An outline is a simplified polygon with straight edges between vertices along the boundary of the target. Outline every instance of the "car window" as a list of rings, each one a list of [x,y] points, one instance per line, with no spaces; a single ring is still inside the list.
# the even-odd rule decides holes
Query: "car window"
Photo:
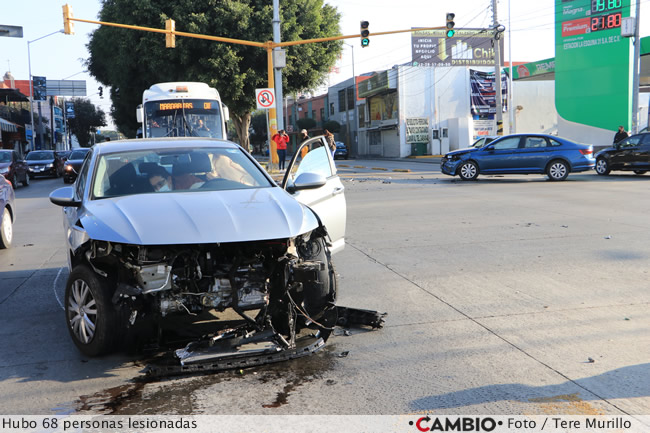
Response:
[[[32,151],[27,155],[26,159],[32,161],[46,160],[50,160],[54,159],[54,153],[50,151]]]
[[[75,199],[81,201],[84,195],[85,184],[87,179],[90,168],[90,161],[92,157],[91,151],[87,153],[87,157],[84,161],[80,170],[77,178],[75,182]]]
[[[93,174],[92,199],[128,195],[150,193],[208,191],[242,189],[272,186],[267,177],[239,148],[167,148],[165,149],[128,151],[111,153],[100,156]],[[166,187],[162,188],[163,183]]]
[[[562,146],[562,143],[554,139],[550,138],[548,139],[551,145],[551,146],[555,147]]]
[[[524,145],[525,148],[542,148],[547,147],[547,143],[545,138],[541,137],[526,137]]]
[[[644,145],[650,145],[650,134],[643,134],[641,140],[641,144]]]
[[[87,150],[76,150],[71,153],[68,159],[71,160],[82,160],[84,159],[87,152]]]
[[[636,147],[640,143],[642,136],[643,135],[635,135],[625,139],[620,142],[619,143],[619,148],[627,148]]]
[[[2,163],[11,162],[11,154],[8,152],[0,152],[0,162]]]
[[[299,163],[293,175],[294,179],[301,174],[306,172],[317,173],[322,175],[327,178],[333,174],[329,161],[329,152],[327,147],[322,145],[317,147],[313,146],[305,155]]]
[[[520,141],[520,137],[507,137],[493,143],[494,149],[497,150],[501,150],[514,149],[518,148]]]

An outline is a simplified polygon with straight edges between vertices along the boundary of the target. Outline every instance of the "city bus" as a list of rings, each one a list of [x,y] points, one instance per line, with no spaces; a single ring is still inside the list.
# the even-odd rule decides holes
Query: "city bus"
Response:
[[[168,82],[155,84],[148,89],[144,91],[142,105],[138,106],[136,113],[137,119],[141,126],[141,136],[145,138],[156,137],[187,137],[194,136],[227,139],[226,123],[229,115],[227,107],[222,103],[218,91],[204,83],[192,82]]]

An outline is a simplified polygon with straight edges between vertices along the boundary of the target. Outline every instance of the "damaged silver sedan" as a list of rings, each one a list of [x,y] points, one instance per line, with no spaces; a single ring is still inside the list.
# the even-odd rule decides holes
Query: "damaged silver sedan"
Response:
[[[363,310],[348,311],[335,307],[337,282],[330,255],[344,248],[346,217],[344,189],[323,139],[319,136],[302,145],[308,149],[302,158],[299,149],[279,186],[251,156],[235,144],[225,141],[187,138],[121,141],[98,144],[89,151],[74,186],[55,190],[49,200],[62,207],[70,273],[65,292],[66,323],[74,343],[84,355],[95,356],[123,349],[128,345],[144,346],[159,344],[162,338],[190,343],[175,352],[182,364],[250,355],[265,355],[270,363],[274,353],[306,350],[298,342],[302,330],[309,329],[317,340],[308,347],[319,348],[340,319],[356,320]],[[374,316],[366,323],[379,328],[380,320]]]

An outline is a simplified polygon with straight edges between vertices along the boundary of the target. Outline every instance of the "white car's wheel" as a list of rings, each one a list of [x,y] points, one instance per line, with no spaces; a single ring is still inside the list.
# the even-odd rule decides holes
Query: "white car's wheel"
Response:
[[[3,211],[2,220],[0,227],[0,249],[10,248],[13,238],[13,228],[11,215],[8,209],[6,207]]]
[[[117,314],[111,300],[111,296],[109,292],[107,282],[86,266],[81,265],[74,268],[70,274],[66,287],[65,298],[65,311],[68,330],[75,344],[84,355],[95,356],[111,352],[122,333],[117,322]]]

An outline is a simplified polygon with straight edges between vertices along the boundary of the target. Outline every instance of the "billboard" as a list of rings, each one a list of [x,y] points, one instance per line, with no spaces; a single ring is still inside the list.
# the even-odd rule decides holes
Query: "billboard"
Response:
[[[46,101],[47,91],[46,84],[47,82],[46,77],[38,76],[32,76],[33,84],[33,99],[37,101]]]
[[[470,79],[471,95],[470,93],[471,114],[482,118],[487,115],[494,115],[496,112],[496,101],[495,74],[478,71],[470,69]],[[502,72],[501,77],[502,103],[503,111],[507,111],[507,88],[508,82],[507,75]]]
[[[630,15],[630,0],[555,0],[556,27],[555,32],[556,55],[555,60],[555,100],[557,112],[563,119],[581,124],[614,131],[622,124],[629,130],[631,119],[632,91],[631,44],[630,39],[621,37],[621,27],[622,19]]]
[[[411,33],[412,66],[432,66],[436,67],[455,66],[495,66],[494,32],[486,29],[457,29],[453,38],[446,38],[446,30],[416,30]],[[504,48],[504,42],[502,37],[498,42],[502,53]]]

